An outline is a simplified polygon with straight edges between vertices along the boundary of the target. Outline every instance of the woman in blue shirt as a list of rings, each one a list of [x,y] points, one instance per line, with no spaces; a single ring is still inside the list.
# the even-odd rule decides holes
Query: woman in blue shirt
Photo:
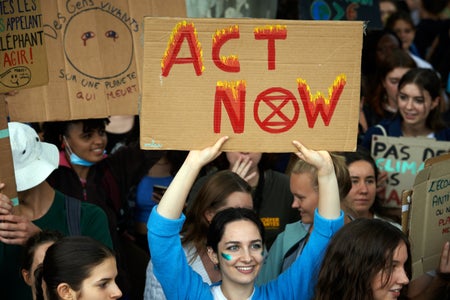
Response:
[[[212,262],[218,266],[223,279],[219,284],[211,286],[203,282],[200,276],[189,267],[179,238],[179,234],[185,219],[182,212],[186,198],[193,183],[201,168],[220,154],[221,147],[229,137],[223,137],[213,146],[200,151],[191,151],[158,205],[153,210],[148,222],[148,237],[155,275],[161,283],[167,299],[300,299],[308,299],[312,297],[315,284],[314,274],[319,268],[323,253],[331,237],[343,224],[343,215],[340,209],[339,192],[333,165],[329,153],[325,151],[314,151],[308,149],[298,142],[294,141],[297,156],[316,166],[318,170],[319,192],[321,196],[315,215],[315,226],[309,241],[302,254],[290,268],[275,280],[260,287],[255,287],[254,282],[263,261],[263,231],[261,222],[247,209],[237,208],[216,214],[211,223],[207,238],[208,255]]]

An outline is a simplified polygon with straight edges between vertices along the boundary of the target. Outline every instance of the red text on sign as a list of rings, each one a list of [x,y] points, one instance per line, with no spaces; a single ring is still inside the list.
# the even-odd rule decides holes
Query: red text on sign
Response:
[[[299,116],[299,106],[296,97],[290,91],[280,87],[272,87],[258,94],[255,100],[253,110],[253,116],[255,121],[262,130],[271,133],[279,133],[288,131],[297,123]],[[234,133],[244,133],[245,117],[246,86],[244,81],[236,82],[217,82],[214,107],[214,133],[221,133],[222,112],[221,111],[222,103],[228,115],[229,119],[232,126]],[[340,74],[335,80],[333,84],[329,89],[329,97],[325,98],[320,92],[312,97],[309,87],[303,79],[297,78],[299,96],[302,102],[309,128],[314,128],[318,116],[320,115],[323,121],[325,126],[329,126],[331,120],[335,109],[346,82],[345,75]],[[260,105],[266,105],[273,110],[271,113],[262,117],[259,111]],[[293,112],[290,116],[282,111],[287,105],[292,107],[288,110]]]

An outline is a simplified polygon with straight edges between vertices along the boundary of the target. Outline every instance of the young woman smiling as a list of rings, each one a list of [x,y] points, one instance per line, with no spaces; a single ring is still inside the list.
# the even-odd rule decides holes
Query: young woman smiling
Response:
[[[370,151],[372,135],[384,135],[396,137],[402,136],[411,137],[427,137],[442,141],[446,141],[450,140],[450,129],[446,127],[441,119],[440,103],[441,99],[441,86],[439,78],[435,71],[429,69],[415,68],[407,72],[401,79],[398,85],[398,93],[397,97],[398,113],[394,119],[382,121],[377,125],[369,128],[365,135],[362,146]]]
[[[99,206],[104,210],[108,218],[110,231],[114,249],[117,255],[119,274],[119,285],[125,295],[141,299],[145,285],[145,269],[149,259],[149,255],[135,244],[135,237],[130,234],[134,231],[131,209],[128,204],[128,195],[131,187],[136,184],[161,157],[164,153],[160,151],[142,151],[137,144],[121,148],[110,155],[106,154],[107,137],[105,128],[109,120],[105,119],[86,119],[44,123],[44,140],[57,146],[59,150],[59,167],[47,178],[50,185],[70,196]]]
[[[204,283],[200,276],[189,267],[180,241],[179,234],[185,218],[182,212],[190,189],[202,167],[217,157],[220,153],[221,147],[229,137],[223,137],[212,146],[200,151],[191,151],[158,205],[153,210],[148,222],[148,238],[155,274],[162,286],[167,299],[287,299],[311,298],[315,282],[314,275],[321,261],[323,252],[330,238],[343,224],[343,214],[340,210],[339,192],[333,165],[328,151],[311,151],[295,140],[296,155],[317,167],[320,198],[314,219],[315,225],[308,242],[301,255],[289,269],[275,280],[263,286],[255,287],[255,280],[262,264],[264,252],[264,229],[262,223],[253,211],[245,208],[231,208],[218,212],[213,218],[209,227],[206,244],[209,258],[220,270],[222,281],[212,286]]]

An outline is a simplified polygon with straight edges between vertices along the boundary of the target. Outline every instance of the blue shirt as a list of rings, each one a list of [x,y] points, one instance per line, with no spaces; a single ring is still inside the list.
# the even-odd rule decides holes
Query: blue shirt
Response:
[[[163,177],[156,177],[144,176],[139,183],[137,187],[136,196],[136,203],[135,220],[138,222],[146,223],[153,208],[157,203],[152,200],[153,188],[154,185],[159,185],[167,187],[169,186],[173,179],[173,176]]]
[[[185,220],[184,214],[175,220],[162,217],[157,211],[157,205],[153,210],[148,221],[148,239],[155,275],[161,284],[167,299],[214,299],[211,289],[212,287],[203,281],[200,275],[194,271],[189,265],[183,250],[179,234]],[[314,220],[314,227],[309,240],[300,256],[293,265],[274,280],[264,285],[256,286],[252,300],[264,300],[281,299],[286,300],[303,299],[307,300],[312,299],[319,269],[327,246],[330,239],[344,224],[344,216],[341,211],[340,217],[334,220],[326,219],[319,215],[316,208]]]

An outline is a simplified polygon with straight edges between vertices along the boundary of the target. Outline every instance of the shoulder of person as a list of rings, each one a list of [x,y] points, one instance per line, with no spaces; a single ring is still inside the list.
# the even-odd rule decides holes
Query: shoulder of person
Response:
[[[102,215],[104,214],[106,218],[106,215],[103,210],[103,209],[98,206],[98,205],[91,203],[83,202],[82,200],[81,205],[81,212],[84,213],[91,215],[96,215],[100,214]]]
[[[442,141],[450,141],[450,127],[447,127],[441,130],[436,133],[435,134],[436,139]]]
[[[390,136],[395,132],[398,130],[401,130],[401,120],[399,116],[397,116],[392,119],[384,119],[379,122],[379,123],[375,125],[370,128],[369,129],[372,134],[377,134]]]
[[[282,237],[285,245],[286,244],[289,249],[293,246],[291,245],[295,243],[295,244],[304,239],[308,232],[305,227],[305,225],[301,221],[297,221],[297,222],[290,223],[285,225],[285,230],[278,235]]]

